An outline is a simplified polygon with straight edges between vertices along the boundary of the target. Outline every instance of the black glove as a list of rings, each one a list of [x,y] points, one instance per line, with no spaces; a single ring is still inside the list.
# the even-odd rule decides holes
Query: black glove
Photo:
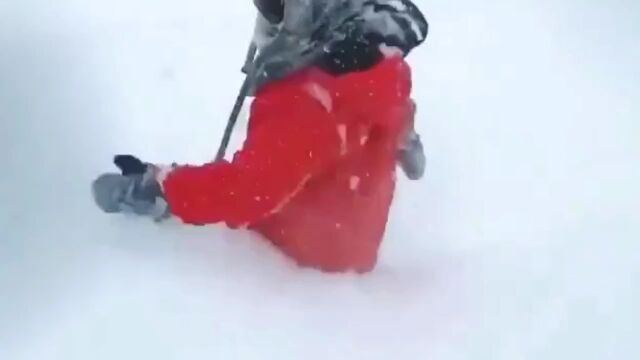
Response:
[[[284,0],[254,0],[254,4],[263,17],[272,24],[278,24],[282,22],[284,18]]]
[[[116,155],[114,158],[114,163],[121,171],[123,176],[136,175],[142,175],[146,173],[148,168],[148,164],[143,163],[140,159],[132,155]]]

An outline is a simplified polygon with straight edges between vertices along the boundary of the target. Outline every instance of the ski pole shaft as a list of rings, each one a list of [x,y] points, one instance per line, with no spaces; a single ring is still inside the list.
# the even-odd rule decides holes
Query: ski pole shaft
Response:
[[[250,87],[250,76],[246,76],[241,88],[227,123],[223,136],[221,143],[216,156],[216,160],[220,160],[224,158],[226,151],[230,141],[231,136],[239,115]]]
[[[249,91],[251,84],[251,68],[257,51],[257,47],[253,41],[252,41],[247,52],[245,62],[242,68],[242,72],[246,74],[245,80],[244,80],[237,97],[233,108],[228,120],[216,157],[216,161],[224,158],[230,141],[231,136],[239,115]]]

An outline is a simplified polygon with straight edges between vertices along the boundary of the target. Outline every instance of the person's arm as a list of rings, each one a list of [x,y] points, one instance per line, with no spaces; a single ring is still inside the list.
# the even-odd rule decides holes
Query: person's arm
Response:
[[[268,95],[259,95],[252,105],[251,119],[252,125],[242,150],[237,153],[231,162],[221,161],[201,166],[181,166],[173,170],[163,181],[163,190],[172,213],[187,223],[200,224],[224,222],[234,227],[252,223],[276,211],[295,195],[306,183],[340,156],[341,140],[332,115],[312,96],[296,89],[281,87]]]

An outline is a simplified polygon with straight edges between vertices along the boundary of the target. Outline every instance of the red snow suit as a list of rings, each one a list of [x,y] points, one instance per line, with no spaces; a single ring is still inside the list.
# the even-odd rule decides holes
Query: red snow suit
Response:
[[[267,85],[258,92],[252,105],[247,137],[242,149],[235,154],[231,162],[221,161],[199,166],[182,166],[172,171],[162,184],[172,212],[186,223],[201,224],[225,222],[232,227],[245,226],[260,233],[301,265],[319,268],[326,271],[370,271],[375,265],[379,246],[385,230],[395,185],[395,167],[398,145],[410,125],[411,102],[410,98],[411,80],[410,68],[400,56],[386,59],[367,71],[334,76],[317,69],[308,69]]]

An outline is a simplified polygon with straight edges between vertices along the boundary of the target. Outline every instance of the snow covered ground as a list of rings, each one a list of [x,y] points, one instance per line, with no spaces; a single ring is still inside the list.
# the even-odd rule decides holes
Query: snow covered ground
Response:
[[[419,124],[430,159],[427,179],[418,183],[401,182],[378,270],[368,276],[330,275],[299,269],[255,236],[218,227],[188,228],[174,222],[158,226],[146,220],[105,216],[92,207],[88,184],[97,173],[108,170],[113,152],[133,152],[150,161],[204,162],[212,157],[241,77],[239,70],[254,16],[250,1],[192,0],[5,0],[0,2],[0,269],[0,359],[602,359],[639,359],[638,326],[640,319],[640,51],[640,3],[634,0],[590,1],[517,0],[472,1],[416,0],[431,20],[430,40],[410,57],[415,70],[415,94],[420,107]]]

